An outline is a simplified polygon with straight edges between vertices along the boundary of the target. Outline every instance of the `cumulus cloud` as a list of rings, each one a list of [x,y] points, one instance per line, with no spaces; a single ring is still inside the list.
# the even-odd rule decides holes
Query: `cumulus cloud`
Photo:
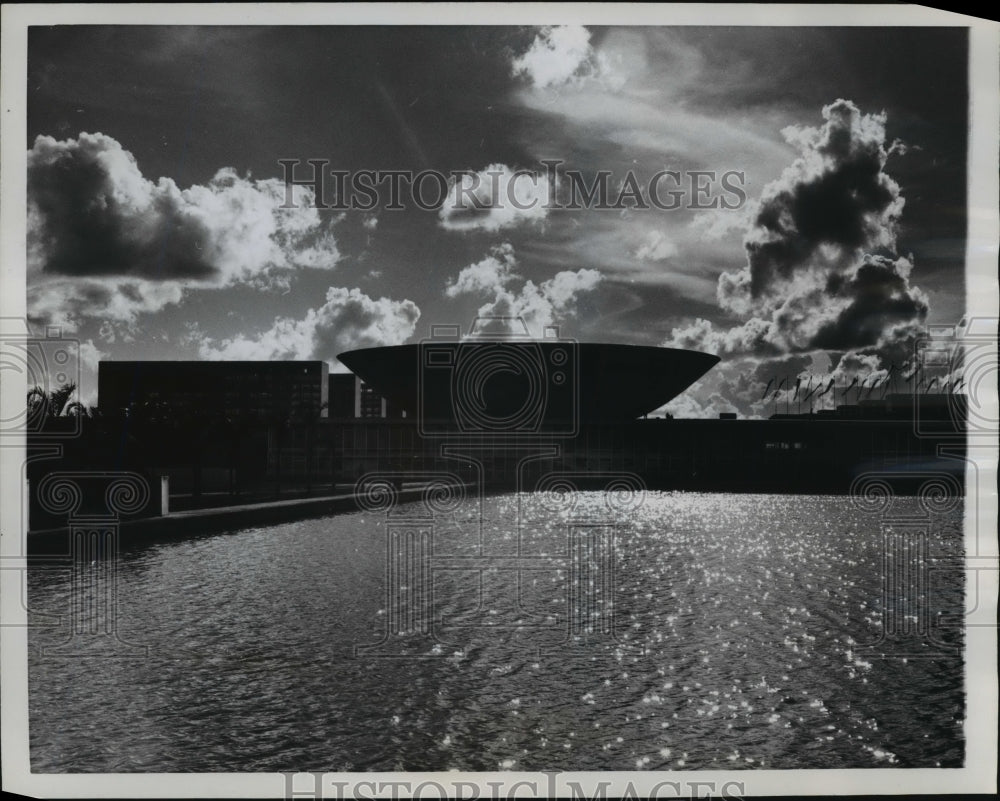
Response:
[[[664,406],[662,410],[676,417],[691,418],[716,418],[720,412],[735,412],[740,416],[753,418],[766,417],[805,397],[807,380],[819,392],[819,379],[830,369],[830,359],[823,353],[808,353],[764,358],[746,355],[733,357],[723,361],[685,392]],[[827,398],[827,402],[832,402],[832,395]]]
[[[857,348],[874,348],[888,352],[906,348],[919,333],[929,310],[929,301],[925,293],[909,282],[910,260],[865,254],[860,263],[840,272],[831,273],[822,287],[806,281],[794,286],[786,297],[773,304],[766,317],[753,317],[728,329],[720,330],[704,319],[699,318],[689,325],[673,329],[667,344],[674,347],[700,348],[720,355],[751,353],[761,355],[822,349],[842,352]]]
[[[894,254],[897,225],[904,203],[898,184],[883,171],[888,154],[885,139],[885,115],[863,115],[851,101],[840,100],[822,109],[826,123],[820,128],[790,128],[783,131],[786,139],[800,147],[800,157],[764,190],[752,224],[744,239],[748,262],[740,271],[720,275],[716,292],[720,308],[744,320],[724,333],[703,320],[674,330],[670,341],[695,346],[698,342],[717,353],[791,352],[818,349],[846,351],[858,347],[885,347],[911,336],[926,317],[929,308],[926,294],[910,283],[911,259]]]
[[[463,231],[476,230],[495,231],[523,223],[544,221],[548,213],[550,183],[548,174],[513,169],[507,165],[496,163],[488,166],[481,171],[464,173],[450,181],[447,194],[439,212],[439,224],[447,230]]]
[[[544,328],[575,313],[578,296],[594,289],[603,278],[599,270],[585,269],[561,271],[539,284],[527,279],[518,289],[510,286],[521,277],[515,272],[517,262],[513,247],[508,242],[494,247],[486,258],[463,269],[454,280],[449,281],[445,292],[450,298],[468,294],[492,296],[491,300],[478,308],[479,317],[521,317],[532,332],[537,333]]]
[[[643,242],[637,249],[634,254],[637,259],[648,261],[662,261],[672,257],[678,253],[678,247],[661,231],[655,230],[649,232]]]
[[[626,62],[635,59],[632,47],[613,49],[595,49],[591,44],[591,33],[586,27],[577,25],[547,26],[540,28],[528,49],[511,61],[511,74],[516,77],[524,77],[534,91],[547,92],[568,88],[581,89],[595,86],[603,90],[619,91],[625,85],[628,73]]]
[[[880,256],[866,255],[860,266],[847,275],[835,273],[830,276],[826,289],[830,295],[842,301],[836,317],[823,322],[812,339],[812,344],[817,348],[835,349],[870,346],[910,339],[918,333],[919,327],[916,323],[926,317],[929,307],[927,297],[920,289],[909,284],[909,277],[912,266],[906,258],[892,259]]]
[[[507,242],[493,248],[485,258],[462,269],[456,278],[448,281],[446,287],[446,296],[453,298],[463,294],[488,293],[501,289],[518,277],[514,271],[516,260],[513,247]]]
[[[748,259],[742,269],[720,275],[716,294],[720,308],[739,322],[724,330],[701,318],[674,329],[664,345],[707,350],[725,356],[750,356],[765,364],[783,354],[829,353],[836,366],[818,377],[836,382],[863,371],[873,381],[892,364],[903,363],[930,310],[928,296],[911,282],[912,258],[895,253],[897,230],[904,203],[899,185],[884,170],[889,155],[900,150],[899,144],[886,145],[885,114],[863,114],[851,101],[841,99],[823,108],[824,123],[820,128],[790,127],[782,131],[787,141],[799,149],[799,157],[763,191],[743,241]],[[767,379],[777,379],[781,367],[774,362]]]
[[[544,88],[561,85],[584,72],[592,69],[594,55],[590,43],[590,33],[584,26],[568,25],[564,26],[546,26],[539,31],[528,50],[512,62],[512,73],[516,76],[525,76],[535,87]]]
[[[767,337],[771,329],[771,323],[758,319],[753,319],[743,324],[724,330],[719,330],[709,321],[703,318],[696,318],[694,322],[687,326],[674,328],[669,339],[664,344],[669,347],[702,350],[719,355],[729,355],[743,353],[763,352],[778,353],[779,349],[769,343]]]
[[[254,337],[240,336],[219,341],[205,340],[198,346],[201,358],[225,360],[302,360],[319,359],[333,362],[337,354],[349,349],[401,344],[412,335],[420,316],[420,309],[410,300],[395,301],[385,297],[374,299],[356,289],[330,287],[323,306],[309,310],[302,319],[283,317],[276,318],[271,328]]]
[[[720,285],[720,301],[726,306],[732,292],[742,296],[748,291],[753,301],[782,292],[786,282],[805,271],[827,273],[855,260],[859,250],[894,249],[896,240],[896,227],[904,205],[899,185],[883,171],[888,156],[884,114],[864,114],[849,100],[839,100],[823,108],[824,125],[819,128],[789,126],[782,132],[787,141],[800,149],[800,157],[763,191],[754,222],[744,240],[748,258],[743,270]]]
[[[294,187],[295,208],[281,209],[286,200],[285,185],[278,179],[257,180],[239,176],[233,168],[221,168],[208,183],[181,190],[171,178],[146,179],[133,155],[112,137],[99,133],[81,133],[78,138],[60,141],[48,136],[38,136],[27,157],[29,307],[33,320],[75,326],[82,315],[127,322],[139,315],[179,301],[187,288],[219,288],[241,282],[280,286],[297,267],[331,268],[340,258],[329,224],[313,206],[314,197],[309,187]]]

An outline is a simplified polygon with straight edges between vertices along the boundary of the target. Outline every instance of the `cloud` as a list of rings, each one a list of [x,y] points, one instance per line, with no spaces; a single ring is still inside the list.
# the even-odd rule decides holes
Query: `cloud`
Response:
[[[834,350],[888,344],[914,338],[920,331],[919,323],[924,320],[929,310],[929,303],[925,293],[909,284],[910,263],[906,258],[892,259],[881,256],[866,255],[861,265],[847,276],[837,273],[831,275],[826,288],[830,296],[844,301],[834,319],[823,321],[810,342],[814,347]]]
[[[492,299],[478,308],[479,317],[518,317],[523,318],[530,331],[537,334],[545,327],[574,314],[579,294],[595,289],[602,279],[600,271],[592,269],[567,270],[556,273],[553,277],[537,284],[527,279],[519,289],[511,289],[509,285],[520,278],[515,271],[517,263],[513,248],[508,242],[494,247],[486,258],[463,269],[446,287],[446,295],[453,298],[462,295],[492,295]]]
[[[707,397],[701,399],[696,392],[689,391],[679,396],[663,407],[655,411],[651,416],[658,417],[664,412],[676,418],[685,419],[717,419],[720,412],[738,412],[738,408],[716,391]]]
[[[719,355],[768,352],[777,354],[781,351],[767,339],[773,327],[769,322],[755,318],[742,325],[719,331],[710,321],[703,318],[698,318],[688,326],[673,328],[670,338],[663,345],[676,348],[701,350]]]
[[[909,282],[911,265],[908,259],[865,254],[860,263],[842,272],[832,273],[822,287],[805,282],[794,287],[784,299],[772,306],[767,317],[752,317],[741,324],[720,330],[701,317],[686,326],[674,328],[666,344],[673,347],[701,349],[720,355],[744,354],[748,353],[760,355],[821,350],[844,352],[859,348],[872,348],[885,351],[905,351],[922,329],[922,324],[929,311],[929,300],[924,292]]]
[[[278,179],[252,180],[227,167],[220,169],[208,183],[181,190],[172,179],[163,177],[154,182],[144,177],[133,155],[112,137],[99,133],[81,133],[78,138],[60,141],[48,136],[38,136],[27,157],[29,306],[34,322],[56,321],[75,327],[81,315],[130,322],[138,315],[180,301],[186,289],[217,288],[243,282],[266,286],[286,283],[294,270],[305,267],[330,268],[340,259],[329,221],[321,219],[309,187],[295,187],[295,208],[281,209],[286,199],[284,183]]]
[[[679,418],[717,418],[720,412],[735,412],[740,416],[748,418],[766,417],[779,410],[784,412],[786,401],[791,403],[800,377],[803,390],[808,376],[812,376],[812,386],[817,388],[819,378],[829,369],[830,361],[824,354],[795,354],[771,357],[739,356],[724,360],[682,394],[660,409]],[[778,390],[777,400],[773,395]]]
[[[545,85],[529,78],[511,97],[541,123],[524,136],[524,146],[544,157],[558,154],[587,160],[589,168],[623,170],[638,162],[674,168],[718,170],[751,163],[754,175],[771,176],[788,163],[789,146],[774,135],[776,114],[780,120],[778,127],[788,122],[787,111],[764,110],[735,101],[745,100],[746,77],[732,73],[733,62],[712,57],[712,42],[673,27],[601,28],[599,41],[591,41],[586,55],[579,54],[576,68],[563,83],[555,79]],[[719,96],[730,98],[730,102],[718,104]],[[538,141],[538,130],[544,130],[544,141]],[[566,75],[571,59],[559,74]]]
[[[497,292],[493,300],[482,305],[478,310],[479,317],[521,317],[531,331],[536,333],[545,327],[574,314],[577,295],[594,289],[601,280],[601,272],[591,269],[582,269],[575,271],[564,271],[537,285],[528,279],[518,293],[504,289]]]
[[[687,226],[688,230],[696,236],[700,243],[713,242],[726,238],[732,231],[745,232],[752,224],[757,206],[756,202],[746,202],[742,207],[736,210],[730,209],[711,209],[701,210],[699,214],[691,219]]]
[[[844,351],[860,347],[890,347],[911,335],[927,316],[929,305],[926,293],[910,283],[912,261],[894,254],[897,225],[904,203],[898,184],[883,171],[888,154],[885,141],[885,115],[863,115],[851,101],[840,100],[822,109],[826,123],[820,128],[785,128],[785,138],[800,148],[800,157],[775,181],[764,188],[754,219],[744,239],[748,262],[739,272],[721,274],[716,288],[720,308],[744,320],[726,332],[719,332],[703,320],[674,330],[669,341],[692,346],[698,342],[717,353],[795,352],[819,349]]]
[[[603,278],[599,270],[591,269],[580,269],[575,271],[561,271],[555,274],[551,280],[543,281],[540,287],[540,293],[551,302],[555,312],[562,313],[568,311],[575,304],[578,294],[594,290]],[[526,285],[530,285],[530,280]]]
[[[98,399],[97,386],[98,363],[108,355],[102,351],[94,344],[92,338],[79,343],[80,385],[77,391],[80,402],[87,406],[96,405]]]
[[[398,301],[383,297],[376,300],[356,289],[330,287],[323,306],[308,310],[304,318],[276,318],[271,328],[254,337],[240,336],[215,342],[208,338],[199,345],[200,356],[205,359],[232,360],[325,360],[335,363],[337,353],[358,348],[402,344],[412,335],[421,312],[416,304],[409,300]]]
[[[786,141],[800,149],[800,157],[763,191],[755,220],[744,241],[749,260],[742,272],[750,280],[734,277],[729,285],[742,291],[748,288],[753,299],[783,291],[785,282],[805,269],[821,271],[839,268],[844,260],[854,260],[859,249],[895,248],[896,227],[904,205],[899,186],[883,169],[887,160],[885,114],[862,114],[851,101],[840,99],[821,110],[826,123],[819,128],[789,126],[782,131]]]
[[[594,69],[594,53],[590,43],[590,33],[585,27],[577,25],[546,26],[539,31],[528,50],[512,62],[511,67],[513,76],[525,76],[534,87],[543,88],[558,86]]]
[[[663,261],[677,254],[678,250],[677,246],[671,241],[666,236],[662,231],[656,230],[649,232],[644,241],[635,252],[635,258],[645,261]]]
[[[447,230],[460,231],[480,230],[495,231],[526,222],[541,222],[547,217],[550,188],[549,175],[525,170],[515,170],[506,165],[495,163],[478,172],[468,172],[451,181],[444,201],[439,211],[439,224]]]
[[[106,330],[115,330],[115,324],[125,324],[125,329],[129,328],[139,314],[158,311],[168,305],[181,302],[185,285],[179,282],[159,282],[140,279],[108,278],[90,279],[86,278],[47,280],[32,284],[30,276],[27,291],[27,305],[29,321],[37,325],[58,325],[66,331],[75,331],[79,326],[81,316],[101,319]]]
[[[460,295],[483,292],[487,293],[501,289],[518,276],[514,271],[516,260],[513,247],[507,242],[493,248],[490,254],[480,261],[463,268],[455,279],[447,281],[446,294],[450,299]]]
[[[704,350],[730,357],[751,357],[757,365],[757,390],[769,379],[776,385],[783,368],[779,359],[789,354],[828,354],[835,368],[817,372],[813,378],[848,382],[863,374],[873,382],[893,364],[903,365],[930,310],[927,294],[911,282],[912,258],[895,254],[897,228],[905,202],[898,184],[883,170],[889,155],[899,147],[886,145],[885,114],[863,114],[851,101],[841,99],[823,108],[824,125],[818,128],[790,127],[782,131],[787,141],[799,148],[799,157],[764,189],[744,238],[746,265],[739,271],[720,274],[716,297],[721,310],[740,321],[724,330],[702,317],[673,329],[664,345]],[[744,410],[760,412],[768,404],[744,398]]]

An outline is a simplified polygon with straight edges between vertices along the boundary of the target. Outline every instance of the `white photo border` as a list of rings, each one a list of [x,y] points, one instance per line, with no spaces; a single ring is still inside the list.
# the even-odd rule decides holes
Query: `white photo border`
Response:
[[[966,270],[967,315],[992,318],[998,317],[997,268],[1000,236],[998,170],[1000,24],[923,7],[900,5],[852,5],[680,4],[676,5],[483,3],[461,8],[462,25],[550,24],[714,25],[795,26],[956,26],[969,28],[970,144],[968,154],[968,228]],[[261,4],[5,5],[2,10],[2,188],[0,200],[0,318],[25,319],[27,29],[31,25],[77,24],[320,25],[386,24],[396,26],[434,24],[457,17],[455,4]],[[693,782],[740,783],[743,795],[996,793],[997,762],[997,570],[980,574],[980,604],[992,610],[994,624],[966,630],[966,766],[959,769],[873,769],[652,772],[570,772],[557,775],[559,794],[568,795],[566,782],[577,782],[592,795],[599,781],[611,782],[606,795],[620,795],[628,783],[643,798],[660,782],[677,782],[689,792]],[[29,767],[26,617],[15,572],[24,551],[19,476],[24,454],[23,442],[0,452],[0,554],[4,559],[0,576],[2,683],[2,762],[4,791],[42,797],[240,797],[251,798],[286,797],[288,777],[282,774],[32,774]],[[970,442],[969,492],[978,492],[978,504],[966,504],[966,537],[979,531],[980,556],[984,541],[995,564],[997,551],[996,444],[974,448]],[[475,784],[490,798],[487,782],[503,781],[506,789],[528,781],[544,796],[552,776],[542,773],[369,773],[327,774],[322,780],[333,792],[335,780],[346,798],[362,783],[388,781],[436,782],[449,789],[458,780]],[[0,410],[4,420],[24,406],[24,376],[3,375]],[[536,797],[524,783],[514,797]],[[362,794],[375,796],[369,783]],[[979,519],[967,518],[978,509]]]

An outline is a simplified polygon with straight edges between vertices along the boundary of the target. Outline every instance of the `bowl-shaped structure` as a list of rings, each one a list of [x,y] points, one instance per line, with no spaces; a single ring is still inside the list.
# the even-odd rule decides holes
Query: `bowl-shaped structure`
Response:
[[[527,433],[538,431],[572,434],[581,425],[628,422],[656,409],[679,394],[719,362],[718,356],[689,350],[610,344],[578,343],[566,340],[517,341],[469,339],[460,341],[425,341],[418,344],[360,349],[339,354],[338,359],[377,392],[418,418],[426,433],[466,432]]]

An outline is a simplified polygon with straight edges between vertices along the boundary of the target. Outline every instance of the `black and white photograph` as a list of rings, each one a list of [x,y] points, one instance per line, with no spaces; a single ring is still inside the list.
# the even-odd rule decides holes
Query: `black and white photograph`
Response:
[[[540,4],[77,6],[4,6],[0,377],[3,789],[33,797],[524,798],[738,798],[772,794],[996,793],[997,759],[998,160],[1000,24],[914,6],[635,6]]]

